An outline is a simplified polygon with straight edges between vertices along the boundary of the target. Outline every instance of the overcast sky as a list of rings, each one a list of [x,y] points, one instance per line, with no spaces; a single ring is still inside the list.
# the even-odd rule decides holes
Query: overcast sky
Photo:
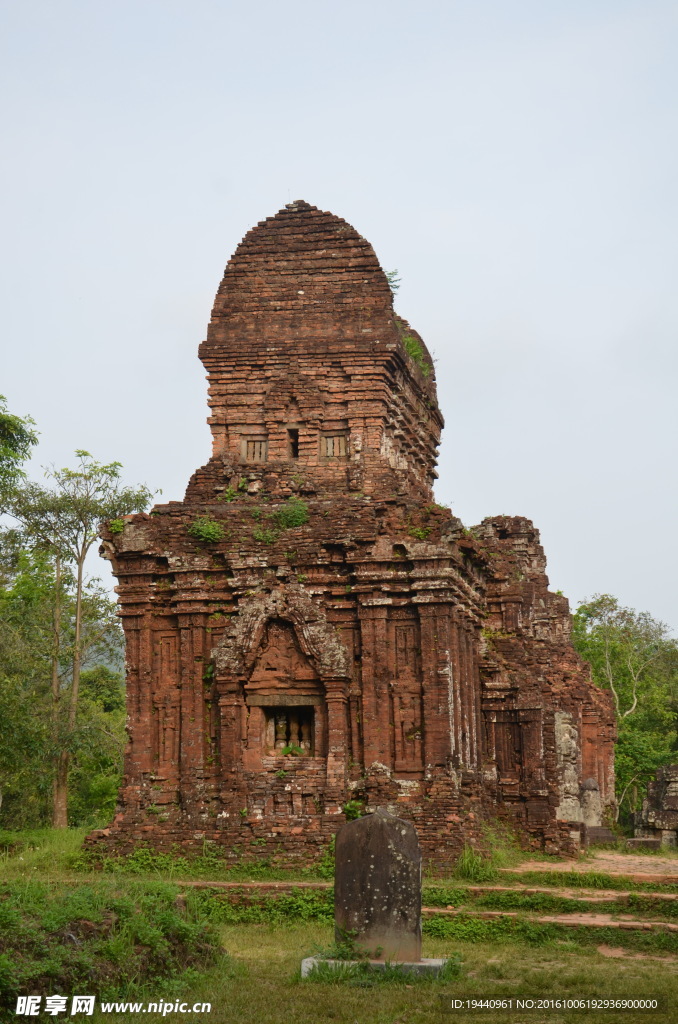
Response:
[[[181,499],[190,474],[210,456],[205,383],[197,352],[225,263],[248,228],[297,197],[344,217],[371,241],[385,270],[398,269],[403,280],[395,308],[422,334],[437,360],[438,393],[446,420],[437,493],[470,526],[489,514],[523,514],[541,529],[552,586],[576,601],[605,591],[678,627],[676,515],[677,361],[677,241],[678,3],[655,0],[247,0],[4,0],[0,5],[0,76],[3,98],[2,237],[3,392],[13,412],[34,416],[42,437],[32,472],[47,463],[68,464],[76,447],[124,464],[125,479],[163,489],[163,500]]]

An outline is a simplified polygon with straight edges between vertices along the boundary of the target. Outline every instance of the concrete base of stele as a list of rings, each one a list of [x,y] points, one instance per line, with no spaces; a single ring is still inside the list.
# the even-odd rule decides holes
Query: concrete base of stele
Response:
[[[329,970],[351,974],[356,967],[364,967],[376,971],[382,971],[388,968],[393,969],[409,974],[438,976],[448,961],[444,958],[423,958],[419,961],[413,962],[380,961],[374,960],[360,960],[352,961],[333,959],[327,959],[320,956],[311,956],[302,960],[301,969],[301,977],[306,978],[321,967]]]

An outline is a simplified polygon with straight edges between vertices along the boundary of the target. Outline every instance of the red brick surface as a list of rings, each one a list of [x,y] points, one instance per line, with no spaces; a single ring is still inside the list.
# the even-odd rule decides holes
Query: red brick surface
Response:
[[[97,840],[121,851],[142,840],[158,848],[201,847],[205,839],[222,844],[233,857],[277,854],[308,860],[320,854],[342,821],[348,800],[391,807],[415,822],[425,855],[440,862],[453,858],[465,840],[477,840],[483,817],[500,814],[518,825],[527,842],[548,850],[568,849],[581,829],[574,790],[586,779],[595,778],[603,804],[611,802],[613,717],[607,696],[595,688],[570,643],[568,601],[550,593],[537,532],[528,520],[499,517],[467,532],[449,510],[433,504],[436,451],[442,426],[431,359],[421,339],[393,310],[389,285],[370,245],[341,219],[297,201],[249,232],[227,266],[200,355],[208,372],[214,455],[190,480],[185,499],[130,518],[120,535],[103,528],[103,551],[114,565],[127,643],[129,742],[119,815]],[[218,540],[195,536],[200,518],[222,527]],[[308,512],[306,522],[289,526],[289,508]],[[556,819],[565,805],[574,821]]]

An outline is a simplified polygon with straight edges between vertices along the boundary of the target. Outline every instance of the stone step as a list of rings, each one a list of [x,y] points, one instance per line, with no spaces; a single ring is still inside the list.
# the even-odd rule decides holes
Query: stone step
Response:
[[[585,843],[587,846],[592,844],[601,845],[616,845],[619,841],[619,837],[607,827],[600,827],[588,826],[585,830]]]
[[[555,866],[535,862],[534,866],[523,866],[516,868],[502,868],[500,874],[505,875],[520,876],[530,872],[545,874],[553,873],[578,875],[584,873],[602,874],[636,883],[670,884],[678,888],[678,873],[670,873],[627,871],[610,870],[604,867],[588,866]]]
[[[554,923],[574,927],[613,928],[622,930],[678,932],[678,924],[661,921],[647,921],[615,918],[606,914],[577,914],[530,915],[515,911],[469,911],[462,909],[450,909],[423,907],[422,914],[428,917],[439,915],[444,916],[460,916],[485,919],[506,918],[520,919],[532,923]]]
[[[662,845],[660,838],[644,837],[637,837],[633,838],[627,839],[626,846],[630,849],[660,850]]]

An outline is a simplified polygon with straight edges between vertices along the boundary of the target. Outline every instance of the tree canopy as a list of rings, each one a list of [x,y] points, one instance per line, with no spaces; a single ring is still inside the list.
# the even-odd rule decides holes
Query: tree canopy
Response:
[[[647,613],[624,607],[612,595],[602,594],[580,605],[573,618],[573,641],[580,655],[590,663],[594,681],[612,694],[617,719],[618,739],[615,751],[615,768],[618,803],[622,818],[627,818],[639,808],[648,783],[659,767],[678,759],[678,643],[667,626]]]
[[[64,828],[69,822],[68,791],[78,795],[69,820],[82,815],[95,799],[112,801],[118,777],[124,718],[120,696],[123,683],[117,668],[121,661],[122,635],[114,604],[97,579],[88,578],[84,563],[97,538],[100,521],[144,510],[153,496],[146,486],[134,488],[122,484],[120,463],[99,464],[87,451],[78,450],[75,468],[46,470],[47,486],[24,479],[16,457],[5,477],[3,509],[13,517],[18,527],[0,534],[0,710],[11,732],[0,753],[0,783],[21,813],[41,817],[51,807],[52,824]],[[34,764],[41,764],[38,787],[33,786],[32,800],[18,799]]]
[[[23,477],[22,465],[29,458],[32,448],[37,442],[37,434],[34,428],[34,421],[29,417],[22,418],[8,411],[5,397],[0,394],[0,501],[4,502],[4,498]]]

